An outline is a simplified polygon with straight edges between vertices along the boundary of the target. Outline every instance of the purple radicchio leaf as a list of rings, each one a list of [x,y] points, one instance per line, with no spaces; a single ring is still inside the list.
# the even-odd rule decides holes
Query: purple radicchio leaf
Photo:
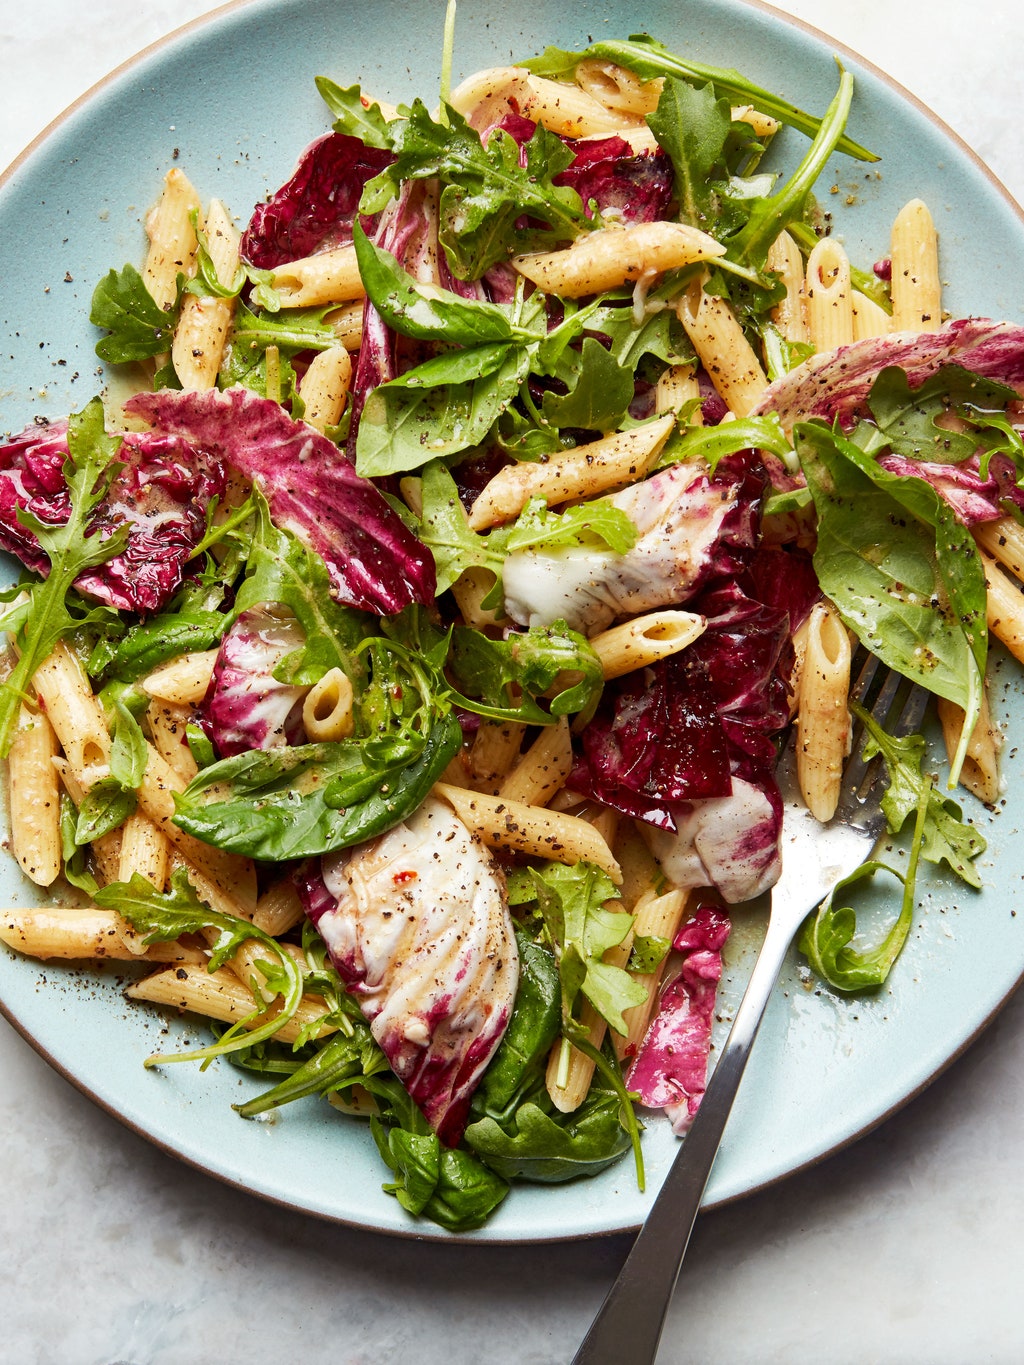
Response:
[[[565,140],[575,154],[575,161],[552,180],[555,185],[573,187],[579,194],[589,217],[595,209],[604,217],[627,223],[646,223],[667,217],[673,193],[673,172],[670,160],[660,148],[653,152],[634,153],[628,143],[617,135],[597,140]]]
[[[241,242],[241,257],[257,268],[272,270],[284,264],[320,252],[350,244],[359,202],[365,183],[393,161],[392,152],[370,148],[357,138],[339,133],[329,133],[313,142],[302,154],[294,174],[268,201],[256,207]]]
[[[518,955],[501,873],[490,854],[443,802],[429,798],[412,816],[375,840],[303,868],[295,877],[307,914],[325,941],[334,966],[358,1001],[389,1063],[442,1141],[454,1146],[461,1137],[473,1093],[507,1026],[518,982]]]
[[[678,973],[664,989],[655,1015],[625,1078],[627,1089],[638,1092],[641,1105],[666,1109],[675,1133],[683,1135],[691,1125],[705,1090],[717,991],[722,972],[722,949],[732,928],[728,916],[717,907],[702,904],[677,935],[672,947],[684,956]]]
[[[243,612],[222,639],[209,687],[200,710],[200,722],[222,758],[251,750],[262,750],[303,743],[302,706],[308,688],[282,683],[273,676],[276,666],[305,643],[305,636],[294,617],[260,607]]]
[[[793,659],[788,613],[755,600],[733,579],[709,588],[689,605],[709,622],[704,634],[680,654],[606,686],[596,714],[580,736],[580,753],[567,783],[571,789],[642,821],[645,835],[672,883],[679,886],[714,885],[728,903],[749,899],[776,879],[782,806],[774,773],[776,736],[789,722],[788,681]]]
[[[981,478],[980,461],[977,455],[958,465],[914,460],[892,454],[879,456],[878,464],[894,474],[921,478],[929,482],[965,526],[970,527],[999,518],[1005,514],[1007,502],[1024,509],[1024,492],[1017,485],[1013,462],[1003,455],[994,455],[989,462],[988,477]]]
[[[634,547],[624,554],[586,546],[526,549],[509,553],[502,568],[506,613],[520,625],[543,626],[562,619],[572,628],[590,635],[602,630],[617,616],[636,614],[689,601],[708,581],[740,572],[756,545],[765,480],[759,461],[740,454],[721,460],[713,477],[686,464],[675,465],[610,497],[609,501],[627,515],[640,533]]]
[[[432,555],[409,531],[372,482],[358,475],[350,461],[330,440],[311,427],[291,419],[279,405],[240,387],[218,392],[161,391],[134,395],[125,405],[125,411],[146,419],[158,429],[183,436],[248,477],[266,497],[274,523],[293,532],[325,560],[334,596],[340,603],[380,614],[393,614],[413,603],[432,602],[436,582]]]
[[[204,535],[207,504],[225,490],[225,472],[217,456],[196,449],[179,435],[126,433],[116,460],[121,466],[92,520],[90,530],[105,537],[127,523],[130,531],[125,549],[111,560],[82,574],[75,585],[84,595],[121,610],[144,614],[160,610],[180,587],[190,556]],[[45,525],[65,524],[71,513],[70,495],[62,470],[68,454],[66,421],[58,421],[44,428],[31,427],[0,449],[0,547],[17,556],[29,569],[46,574],[50,562],[30,529],[18,522],[17,509],[30,511]]]
[[[970,318],[953,321],[937,332],[916,334],[903,332],[857,342],[807,362],[767,387],[755,413],[775,412],[787,431],[798,421],[818,417],[851,427],[858,416],[866,415],[868,394],[877,375],[889,365],[905,370],[911,390],[918,387],[945,365],[950,363],[1018,389],[1024,384],[1024,327],[1012,323]]]

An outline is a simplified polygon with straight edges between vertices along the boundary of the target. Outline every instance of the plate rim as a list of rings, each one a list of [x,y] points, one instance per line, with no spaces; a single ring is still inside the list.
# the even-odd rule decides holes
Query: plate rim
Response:
[[[313,1207],[266,1189],[254,1188],[225,1170],[210,1166],[139,1122],[80,1077],[37,1037],[4,998],[0,997],[0,1014],[41,1059],[86,1098],[128,1130],[186,1166],[259,1201],[339,1226],[413,1241],[490,1244],[497,1246],[545,1245],[572,1240],[590,1240],[635,1232],[642,1223],[625,1222],[612,1227],[527,1235],[503,1234],[482,1229],[454,1234],[429,1223],[406,1226],[374,1223]],[[853,61],[923,118],[991,185],[1024,232],[1024,208],[976,150],[922,99],[856,49],[804,19],[781,10],[764,0],[718,0],[719,4],[736,11],[754,10],[781,26],[802,33],[840,56]],[[229,0],[180,24],[125,58],[76,97],[42,128],[0,173],[0,191],[82,109],[139,66],[190,38],[193,34],[235,11],[281,8],[300,0]],[[731,1194],[704,1199],[702,1210],[722,1208],[773,1187],[838,1155],[898,1114],[956,1063],[986,1031],[1024,983],[1024,961],[1017,978],[965,1039],[924,1077],[885,1110],[825,1150]]]

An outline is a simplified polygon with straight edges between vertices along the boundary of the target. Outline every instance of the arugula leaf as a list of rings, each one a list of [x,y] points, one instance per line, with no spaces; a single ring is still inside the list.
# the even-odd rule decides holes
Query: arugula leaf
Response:
[[[880,753],[885,763],[889,785],[881,804],[891,833],[899,833],[908,816],[926,799],[926,815],[922,838],[921,856],[936,864],[945,861],[955,874],[969,885],[978,889],[983,885],[973,862],[986,848],[986,841],[976,828],[963,820],[960,807],[951,798],[941,796],[931,781],[920,771],[926,754],[925,740],[919,734],[897,739],[884,731],[867,711],[855,703],[851,703],[851,709],[865,725],[870,737],[865,744],[865,757]]]
[[[711,84],[697,88],[688,82],[671,76],[666,79],[656,110],[648,116],[647,122],[659,144],[669,157],[673,165],[680,218],[691,225],[704,229],[717,218],[716,203],[725,168],[723,164],[725,144],[732,126],[731,107],[727,97],[720,96]]]
[[[585,337],[580,351],[566,350],[564,363],[556,370],[555,377],[567,386],[566,394],[546,392],[540,405],[544,420],[552,427],[602,431],[617,430],[626,415],[635,393],[635,377],[633,369],[620,364],[607,348],[593,337]]]
[[[432,553],[436,568],[438,595],[448,590],[467,568],[487,568],[499,577],[504,557],[503,536],[496,541],[486,534],[479,534],[470,528],[460,500],[457,485],[447,466],[439,459],[426,464],[419,481],[422,513],[413,531]]]
[[[614,1030],[624,1036],[627,1030],[621,1012],[646,1000],[648,992],[623,969],[601,961],[608,950],[622,942],[633,923],[633,916],[606,908],[605,902],[620,897],[617,889],[605,873],[592,864],[581,863],[571,867],[551,863],[541,870],[530,869],[540,909],[553,946],[561,977],[563,1031],[571,1019],[577,994],[581,992]]]
[[[89,871],[87,865],[88,845],[78,841],[76,837],[78,814],[66,793],[61,794],[59,824],[61,843],[61,852],[64,880],[93,899],[98,888],[96,880]]]
[[[359,138],[365,145],[386,150],[392,147],[392,137],[390,127],[378,103],[364,98],[358,83],[343,88],[328,77],[319,76],[314,79],[316,87],[331,113],[335,116],[334,131]]]
[[[985,575],[972,537],[932,487],[923,480],[889,474],[853,442],[816,421],[795,426],[794,442],[817,510],[819,536],[813,563],[822,589],[867,648],[891,667],[959,705],[966,712],[961,742],[951,766],[950,785],[955,785],[981,704],[987,644]]]
[[[215,1057],[255,1044],[274,1035],[294,1014],[303,996],[302,970],[287,949],[250,922],[209,908],[199,899],[183,868],[174,870],[168,892],[158,892],[146,878],[136,873],[128,883],[112,883],[95,891],[96,904],[117,910],[144,938],[146,944],[176,940],[183,935],[215,930],[208,971],[216,971],[248,940],[256,940],[268,953],[267,961],[258,965],[264,984],[254,983],[254,1012],[231,1027],[213,1046],[171,1054],[154,1054],[145,1060],[146,1067],[171,1062],[199,1060],[206,1063]],[[251,1029],[247,1026],[268,1013],[262,1000],[263,985],[281,995],[280,1005],[271,1016]]]
[[[149,292],[139,271],[132,264],[126,264],[119,273],[113,269],[97,284],[92,296],[89,319],[92,324],[109,332],[96,345],[96,353],[103,360],[116,365],[153,357],[169,350],[177,318],[177,307],[168,312],[162,309]]]
[[[631,973],[646,975],[655,972],[668,954],[672,946],[671,939],[658,935],[635,935],[626,969]]]
[[[310,1095],[326,1095],[387,1066],[386,1058],[373,1038],[368,1025],[364,1023],[348,1034],[339,1032],[331,1035],[306,1061],[291,1068],[288,1078],[251,1100],[231,1107],[243,1117],[251,1118]],[[324,1020],[317,1020],[318,1027],[323,1027]]]
[[[542,498],[530,499],[514,523],[504,529],[505,553],[542,546],[597,544],[608,548],[617,554],[626,554],[636,543],[640,533],[629,517],[608,498],[599,498],[567,508],[561,513],[552,512]]]
[[[305,636],[305,646],[286,658],[274,673],[278,680],[298,685],[312,685],[333,667],[340,667],[358,688],[366,674],[357,649],[367,632],[367,616],[333,601],[328,571],[321,557],[296,536],[273,524],[266,499],[255,488],[256,522],[248,558],[246,577],[237,593],[232,618],[263,603],[276,603],[287,608],[297,618]]]
[[[740,106],[748,104],[813,137],[821,126],[821,120],[806,113],[774,93],[759,86],[733,68],[719,68],[678,56],[647,34],[633,34],[626,40],[598,41],[582,52],[574,53],[549,46],[541,56],[517,63],[538,74],[555,78],[571,74],[580,62],[586,60],[607,60],[624,66],[647,80],[667,76],[705,84],[709,82],[723,95]],[[876,155],[844,136],[837,145],[837,150],[861,160],[877,161]]]
[[[439,237],[453,274],[460,279],[478,279],[488,268],[520,249],[546,241],[568,241],[593,226],[575,189],[555,186],[552,179],[572,162],[574,154],[559,137],[539,125],[523,148],[504,130],[493,130],[485,147],[478,134],[451,106],[443,106],[444,122],[433,120],[421,100],[416,100],[394,127],[395,162],[366,185],[360,205],[361,213],[378,213],[407,180],[439,178],[444,185],[439,201]],[[523,217],[546,225],[546,230],[517,226]]]
[[[512,719],[534,724],[551,724],[558,717],[575,713],[592,714],[604,683],[600,662],[586,638],[569,628],[563,620],[550,625],[512,633],[506,640],[494,640],[473,629],[458,627],[453,631],[450,664],[452,675],[464,691],[455,694],[457,701],[467,709],[495,719]],[[551,697],[549,714],[537,700],[549,693],[557,682],[566,682],[566,674],[569,682]],[[509,690],[514,687],[522,694],[515,699]]]
[[[824,117],[807,152],[794,172],[781,188],[771,195],[755,201],[746,223],[728,242],[727,259],[737,264],[763,269],[769,248],[781,232],[803,213],[805,205],[814,185],[834,151],[840,147],[853,98],[853,78],[840,67],[839,88]]]
[[[82,622],[69,608],[68,593],[77,577],[85,570],[105,562],[123,551],[130,531],[127,523],[108,536],[88,533],[91,516],[104,497],[117,468],[115,461],[121,438],[106,435],[102,402],[96,397],[79,413],[70,415],[68,429],[68,457],[63,468],[72,503],[68,522],[58,526],[47,525],[26,511],[19,511],[18,519],[33,531],[51,563],[45,580],[27,586],[28,604],[17,605],[0,620],[0,628],[13,632],[19,658],[0,690],[0,756],[7,756],[20,706],[38,667],[62,638],[76,630]]]
[[[911,389],[907,372],[896,366],[885,367],[875,378],[868,396],[868,405],[888,446],[896,453],[911,459],[942,463],[960,463],[977,453],[980,444],[989,444],[1003,450],[1007,445],[1005,429],[996,428],[994,439],[987,431],[990,421],[1005,412],[1007,404],[1019,400],[1016,391],[996,381],[973,373],[959,366],[946,365],[918,386]],[[965,431],[938,424],[937,419],[952,410],[969,428]],[[1008,454],[1020,449],[1020,437],[1016,434]]]
[[[689,426],[671,433],[654,468],[659,469],[674,464],[699,460],[705,462],[712,474],[722,458],[752,448],[772,452],[789,465],[793,458],[792,447],[783,430],[777,414],[769,413],[763,415],[740,418],[713,427]]]

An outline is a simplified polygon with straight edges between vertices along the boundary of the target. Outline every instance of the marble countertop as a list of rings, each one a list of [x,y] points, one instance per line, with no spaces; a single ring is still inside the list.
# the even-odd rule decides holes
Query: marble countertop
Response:
[[[625,1237],[533,1248],[418,1243],[332,1226],[247,1196],[177,1162],[97,1108],[43,1062],[10,1027],[0,1021],[0,1116],[4,1170],[0,1254],[0,1365],[220,1365],[268,1359],[320,1365],[383,1365],[405,1358],[431,1365],[556,1365],[568,1361],[629,1247]],[[1024,1119],[1024,996],[1015,997],[981,1038],[937,1082],[872,1134],[814,1168],[699,1220],[659,1357],[666,1365],[695,1361],[764,1365],[770,1362],[1017,1362],[1024,1356],[1017,1271],[1024,1256],[1024,1184],[1017,1155]],[[780,8],[835,36],[885,69],[929,105],[972,146],[1016,197],[1024,202],[1024,147],[1019,136],[1019,60],[1024,54],[1024,10],[1013,0],[990,0],[966,22],[959,0],[787,0]],[[0,10],[0,165],[5,165],[72,100],[144,45],[213,7],[201,0],[36,0],[27,7],[3,0]]]

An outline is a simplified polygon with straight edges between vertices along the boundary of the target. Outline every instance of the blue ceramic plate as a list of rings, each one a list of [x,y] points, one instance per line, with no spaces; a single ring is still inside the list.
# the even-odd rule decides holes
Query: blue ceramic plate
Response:
[[[93,285],[109,268],[143,256],[142,215],[171,163],[183,167],[204,196],[217,195],[244,221],[257,200],[287,177],[301,148],[329,124],[312,79],[322,73],[396,102],[436,92],[442,9],[412,0],[379,0],[371,6],[335,0],[253,0],[194,25],[135,61],[73,110],[9,174],[0,188],[0,241],[19,243],[0,296],[2,427],[14,432],[38,414],[61,416],[105,387],[86,313]],[[989,842],[981,895],[939,878],[922,886],[918,917],[904,953],[883,991],[857,1000],[839,999],[804,976],[794,955],[771,1006],[709,1189],[710,1203],[733,1199],[818,1159],[869,1129],[928,1082],[982,1029],[1024,973],[1024,914],[1017,915],[1024,872],[1024,783],[1011,784],[996,813],[968,804]],[[245,1122],[231,1111],[257,1084],[228,1065],[143,1070],[146,1054],[178,1045],[194,1028],[123,1001],[121,976],[28,961],[0,954],[0,999],[6,1015],[53,1065],[109,1111],[181,1159],[264,1197],[334,1220],[410,1235],[435,1235],[435,1228],[415,1224],[380,1187],[384,1174],[366,1128],[317,1101],[295,1103],[270,1122]],[[886,253],[891,217],[914,194],[928,201],[939,225],[949,311],[1024,320],[1019,286],[1024,232],[1020,213],[972,156],[920,106],[849,52],[842,54],[858,83],[851,133],[882,156],[876,167],[839,159],[821,184],[852,259],[866,266]],[[805,108],[823,113],[835,90],[834,44],[772,11],[737,0],[649,0],[640,17],[631,3],[537,0],[492,19],[493,7],[465,0],[458,15],[455,81],[483,65],[509,62],[553,45],[571,48],[644,28],[681,53],[738,69]],[[478,1240],[530,1241],[604,1233],[638,1226],[676,1145],[665,1123],[655,1119],[644,1136],[649,1193],[638,1193],[629,1159],[595,1179],[563,1187],[517,1187]],[[738,917],[723,989],[723,1027],[738,998],[761,927],[753,913]],[[997,662],[993,702],[1012,739],[1024,731],[1017,665]],[[6,861],[1,870],[4,904],[31,900],[32,891]],[[779,138],[782,164],[794,165],[805,142],[786,131]]]

